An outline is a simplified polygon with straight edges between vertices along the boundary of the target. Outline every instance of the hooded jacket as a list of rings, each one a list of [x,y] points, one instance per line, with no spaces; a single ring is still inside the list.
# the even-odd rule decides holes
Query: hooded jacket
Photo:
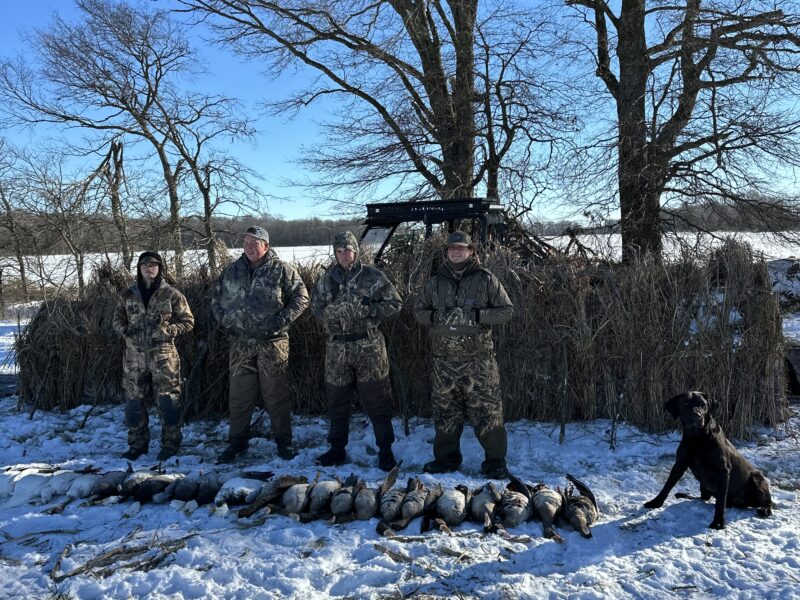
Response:
[[[138,283],[125,290],[117,304],[112,322],[114,330],[120,335],[125,337],[127,344],[141,351],[149,349],[160,344],[171,343],[175,337],[193,330],[194,318],[184,295],[162,279],[150,298],[146,308]]]

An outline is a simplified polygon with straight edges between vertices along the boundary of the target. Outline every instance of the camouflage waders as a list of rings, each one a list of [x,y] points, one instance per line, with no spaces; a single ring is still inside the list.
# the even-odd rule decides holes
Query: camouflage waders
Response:
[[[328,441],[331,447],[344,449],[348,444],[353,392],[357,393],[373,427],[376,445],[380,448],[390,448],[395,439],[392,424],[392,408],[388,391],[389,364],[383,336],[379,331],[371,334],[352,334],[350,339],[345,335],[330,336],[326,344],[325,365],[325,378],[330,426]]]
[[[353,396],[356,392],[372,424],[376,443],[379,449],[379,467],[384,468],[394,463],[391,446],[395,439],[391,420],[392,411],[389,381],[389,365],[384,336],[378,329],[379,322],[401,311],[402,302],[395,288],[381,271],[356,260],[347,269],[336,262],[320,277],[312,292],[312,313],[322,324],[327,335],[325,362],[325,376],[330,424],[328,440],[332,449],[321,460],[343,460],[348,441]],[[334,249],[345,248],[357,253],[359,244],[352,232],[340,232],[335,238]]]
[[[507,441],[497,366],[490,327],[508,321],[513,313],[513,306],[501,283],[492,273],[481,267],[476,256],[458,265],[444,261],[436,275],[429,279],[415,307],[415,317],[419,323],[430,326],[433,363],[431,382],[431,397],[436,434],[434,444],[435,469],[450,470],[461,465],[460,439],[465,422],[472,425],[485,453],[482,469],[485,473],[505,468]]]

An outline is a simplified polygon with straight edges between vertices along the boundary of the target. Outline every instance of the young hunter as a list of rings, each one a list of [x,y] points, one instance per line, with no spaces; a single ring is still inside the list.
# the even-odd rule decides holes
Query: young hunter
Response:
[[[481,266],[469,235],[461,231],[455,231],[448,237],[445,258],[437,273],[428,280],[415,308],[417,322],[431,327],[432,361],[431,394],[435,430],[434,460],[425,464],[423,470],[430,473],[441,473],[457,470],[462,462],[460,439],[465,421],[471,424],[486,455],[480,470],[490,478],[504,478],[508,475],[506,466],[507,436],[504,422],[498,370],[493,347],[491,326],[504,323],[512,317],[513,306],[500,281],[488,270]]]
[[[214,287],[212,298],[212,312],[230,341],[229,401],[230,425],[228,447],[220,454],[219,462],[230,462],[248,449],[252,414],[260,398],[265,405],[270,418],[272,431],[279,458],[290,460],[297,454],[292,446],[291,401],[287,375],[289,354],[289,326],[307,308],[309,300],[307,291],[295,268],[279,259],[270,248],[268,231],[259,226],[248,227],[243,238],[243,254],[239,259],[224,269]]]
[[[128,450],[121,456],[131,461],[148,452],[150,438],[148,414],[145,401],[152,390],[162,425],[161,446],[157,460],[165,460],[178,453],[182,437],[181,429],[183,413],[181,394],[180,359],[174,343],[174,338],[193,329],[194,318],[184,295],[164,281],[164,266],[160,255],[155,252],[144,252],[138,257],[136,284],[123,292],[115,310],[112,327],[125,339],[122,386],[125,399],[125,423],[128,428]]]
[[[395,288],[380,270],[363,264],[358,257],[358,243],[351,231],[337,233],[334,242],[335,262],[319,279],[312,293],[312,313],[322,324],[327,335],[325,359],[325,382],[330,422],[328,441],[331,448],[316,460],[320,466],[329,466],[341,464],[347,461],[346,448],[348,443],[352,395],[356,391],[372,425],[378,450],[378,467],[388,472],[397,464],[391,448],[394,438],[388,377],[389,366],[384,336],[378,329],[379,322],[401,311],[402,302]]]

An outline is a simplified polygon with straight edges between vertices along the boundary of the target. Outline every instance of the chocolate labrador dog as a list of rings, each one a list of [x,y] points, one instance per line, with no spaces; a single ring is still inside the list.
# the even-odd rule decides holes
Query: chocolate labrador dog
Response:
[[[675,463],[661,492],[644,506],[649,509],[661,507],[669,493],[688,468],[700,483],[700,499],[707,500],[714,496],[716,500],[714,516],[709,528],[722,529],[726,526],[724,512],[726,506],[742,508],[757,507],[759,516],[766,517],[772,515],[772,503],[768,482],[761,472],[752,465],[734,448],[712,416],[718,402],[708,399],[702,392],[692,391],[675,396],[664,404],[665,409],[682,423],[683,436],[677,450]],[[684,494],[676,494],[676,497],[690,497]]]

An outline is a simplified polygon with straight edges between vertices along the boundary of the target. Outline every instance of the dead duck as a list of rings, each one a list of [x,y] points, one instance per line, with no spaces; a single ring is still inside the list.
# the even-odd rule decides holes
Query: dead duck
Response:
[[[598,519],[599,511],[595,497],[591,490],[583,483],[568,473],[567,478],[570,483],[562,496],[563,507],[562,512],[562,518],[566,521],[585,538],[592,538],[591,526]],[[576,488],[579,495],[573,495]]]
[[[308,483],[306,476],[298,476],[282,475],[273,480],[263,484],[258,494],[250,505],[238,511],[237,515],[241,518],[245,518],[250,516],[260,509],[266,507],[270,511],[269,505],[279,502],[284,493],[290,488],[295,485]]]
[[[532,495],[531,502],[533,515],[538,517],[542,521],[544,537],[553,539],[558,542],[563,542],[564,540],[556,531],[553,526],[554,522],[561,512],[563,505],[563,497],[560,490],[549,488],[541,482],[532,488]]]
[[[354,509],[356,516],[359,520],[366,520],[371,518],[380,512],[381,504],[381,499],[395,484],[402,462],[401,460],[388,474],[384,481],[377,489],[368,487],[364,482],[357,483],[354,490]]]

